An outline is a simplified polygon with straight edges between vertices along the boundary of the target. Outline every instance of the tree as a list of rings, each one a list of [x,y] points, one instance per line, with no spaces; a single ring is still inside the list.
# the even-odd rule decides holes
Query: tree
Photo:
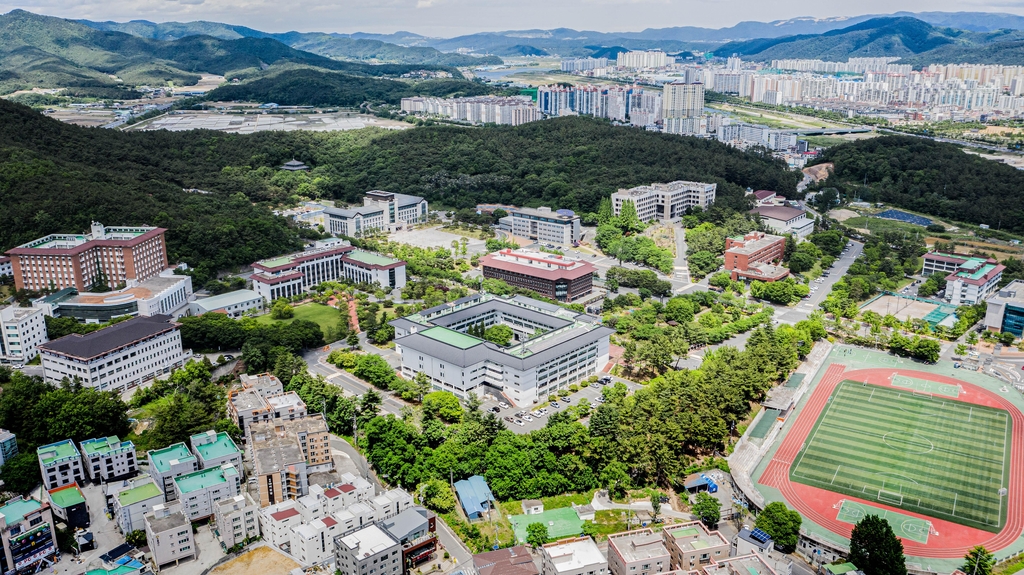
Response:
[[[785,553],[791,553],[795,550],[799,535],[799,530],[803,519],[796,510],[789,510],[783,502],[771,502],[758,515],[755,521],[755,527],[770,535],[774,541],[776,548]]]
[[[430,378],[425,372],[417,372],[411,385],[411,390],[419,402],[422,403],[425,395],[430,392],[432,385]]]
[[[41,481],[39,462],[35,451],[20,453],[5,463],[0,471],[0,478],[4,483],[4,489],[18,493],[27,493],[36,487]]]
[[[497,345],[505,346],[509,345],[513,337],[513,332],[511,328],[504,324],[496,324],[486,329],[483,334],[484,339],[499,344]]]
[[[855,565],[866,575],[907,575],[902,542],[896,537],[888,521],[875,515],[868,515],[856,524],[852,531],[848,560]]]
[[[720,513],[721,503],[714,497],[706,492],[700,492],[695,497],[695,501],[691,509],[692,513],[703,523],[710,529],[715,528],[720,520]]]
[[[618,218],[618,227],[628,233],[634,233],[643,231],[645,227],[644,223],[639,219],[635,204],[632,200],[626,199],[622,204]]]
[[[814,257],[807,253],[798,251],[789,259],[789,268],[791,272],[800,273],[807,271],[813,268],[816,262]]]
[[[436,391],[424,395],[422,403],[424,419],[439,418],[449,423],[456,423],[462,419],[463,411],[458,399],[454,394],[446,391]]]
[[[290,319],[294,317],[294,309],[288,302],[283,299],[279,299],[272,304],[271,313],[271,318],[278,320]]]
[[[652,515],[652,519],[656,521],[661,510],[661,499],[662,495],[660,491],[655,491],[651,496]]]
[[[378,355],[367,354],[361,356],[352,372],[356,376],[381,389],[390,389],[397,378],[394,371],[384,358]]]
[[[355,331],[351,331],[346,338],[346,343],[349,347],[353,348],[359,346],[359,339],[358,335]]]
[[[448,513],[455,510],[456,506],[456,500],[451,488],[444,480],[433,478],[420,485],[424,497],[423,504],[428,508],[439,513]]]
[[[960,569],[967,575],[991,575],[995,561],[994,555],[988,551],[984,546],[979,545],[972,548],[967,554],[964,559],[964,563]]]
[[[382,404],[383,398],[375,389],[369,389],[360,397],[357,418],[360,426],[363,426],[378,415]]]
[[[136,547],[136,548],[145,546],[147,543],[147,536],[145,530],[133,530],[125,535],[125,540],[128,544]]]
[[[624,496],[626,491],[631,485],[631,481],[629,476],[627,467],[620,461],[613,461],[604,468],[600,475],[600,482],[609,492],[612,498]]]
[[[539,522],[527,524],[527,543],[536,549],[542,546],[548,541],[549,537],[547,526]]]

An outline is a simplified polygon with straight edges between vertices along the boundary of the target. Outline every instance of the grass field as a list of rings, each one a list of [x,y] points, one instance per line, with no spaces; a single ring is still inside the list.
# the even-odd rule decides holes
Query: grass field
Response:
[[[546,510],[542,514],[526,515],[517,515],[509,518],[515,533],[518,542],[526,542],[527,534],[527,526],[532,523],[541,523],[547,526],[549,539],[554,540],[581,534],[582,522],[572,507]]]
[[[837,520],[847,523],[856,524],[867,515],[875,515],[887,521],[892,528],[896,536],[922,543],[927,543],[931,528],[930,522],[924,520],[888,510],[851,501],[844,500],[837,515]]]
[[[845,380],[837,387],[790,470],[791,481],[886,504],[937,518],[993,532],[999,531],[1006,520],[1005,502],[999,491],[1009,484],[1010,415],[1002,410],[953,401],[940,397]]]
[[[306,320],[315,322],[320,326],[325,335],[328,328],[337,326],[341,318],[339,310],[319,303],[309,303],[294,308],[294,317],[286,320],[277,320],[272,318],[270,314],[263,315],[256,318],[258,322],[267,324],[278,323],[290,323],[296,320]]]

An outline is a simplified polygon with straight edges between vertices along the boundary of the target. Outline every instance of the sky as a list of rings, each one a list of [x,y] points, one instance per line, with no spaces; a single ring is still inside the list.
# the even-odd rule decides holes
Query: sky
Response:
[[[401,30],[437,37],[450,37],[484,31],[565,28],[609,32],[678,26],[727,27],[746,20],[769,21],[803,16],[828,17],[891,13],[897,11],[979,11],[1024,14],[1024,0],[861,0],[857,2],[830,0],[809,3],[804,0],[389,0],[169,0],[0,0],[0,14],[18,8],[41,14],[78,19],[123,21],[141,19],[159,22],[206,20],[247,26],[269,32],[297,31],[390,33]]]

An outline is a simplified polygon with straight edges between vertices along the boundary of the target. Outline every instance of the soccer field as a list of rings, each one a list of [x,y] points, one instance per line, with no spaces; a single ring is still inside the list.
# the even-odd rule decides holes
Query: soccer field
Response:
[[[1011,425],[1009,414],[1002,410],[959,402],[931,395],[845,380],[838,385],[790,469],[790,477],[793,481],[923,514],[928,516],[994,532],[1001,530],[1006,518],[1004,487],[1008,485],[1011,441]]]

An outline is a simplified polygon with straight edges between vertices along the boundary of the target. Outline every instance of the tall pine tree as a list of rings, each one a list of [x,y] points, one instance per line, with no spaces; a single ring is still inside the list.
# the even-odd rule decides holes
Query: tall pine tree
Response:
[[[866,575],[907,575],[902,543],[895,535],[891,527],[887,521],[875,515],[868,515],[858,522],[852,532],[848,560]]]

